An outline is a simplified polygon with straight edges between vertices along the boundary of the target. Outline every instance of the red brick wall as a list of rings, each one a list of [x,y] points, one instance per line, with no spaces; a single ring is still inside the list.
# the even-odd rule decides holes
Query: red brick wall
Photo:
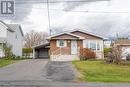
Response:
[[[59,49],[60,49],[59,46],[58,48],[56,44],[57,40],[51,40],[50,43],[50,51],[52,55],[52,51],[55,55],[60,54],[60,50],[57,49]],[[66,43],[67,41],[67,47],[65,47],[61,48],[61,52],[63,56],[64,55],[70,55],[71,53],[71,41],[70,40],[68,41],[67,39]],[[58,50],[57,52],[56,50],[57,50]]]
[[[51,40],[50,43],[50,48],[51,46],[50,50],[51,54],[53,51],[54,55],[55,53],[55,55],[60,54],[60,50],[57,49],[59,49],[60,49],[60,48],[56,46],[56,40]],[[67,47],[65,47],[61,48],[61,50],[62,55],[70,55],[71,53],[71,40],[67,40]],[[83,48],[83,41],[81,40],[77,40],[78,49],[79,48]],[[57,52],[54,53],[54,50],[55,51]],[[57,51],[56,50],[58,50],[59,51]]]

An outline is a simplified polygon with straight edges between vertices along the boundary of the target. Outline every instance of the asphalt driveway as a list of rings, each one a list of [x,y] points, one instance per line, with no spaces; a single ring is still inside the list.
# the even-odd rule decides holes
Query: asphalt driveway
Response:
[[[74,70],[71,63],[69,62],[53,62],[48,60],[42,59],[33,59],[31,60],[25,60],[18,62],[14,64],[12,64],[3,68],[0,68],[0,81],[28,81],[32,80],[31,81],[35,80],[36,81],[53,82],[57,81],[58,82],[69,82],[74,81],[72,80],[76,77],[75,76]]]
[[[46,78],[50,79],[54,82],[72,82],[75,78],[75,71],[71,63],[72,62],[57,62],[51,61],[47,64],[46,69]]]
[[[71,63],[69,62],[52,62],[47,60],[41,59],[38,59],[34,60],[24,60],[14,64],[7,66],[3,68],[0,68],[0,87],[130,87],[130,84],[126,83],[122,84],[116,83],[77,83],[73,82],[73,81],[75,77],[75,71]]]
[[[12,64],[8,66],[1,68],[0,69],[0,81],[13,81],[18,80],[16,81],[21,80],[35,80],[50,81],[44,77],[44,71],[45,67],[48,62],[48,60],[43,59],[39,59],[33,60],[33,59],[31,60],[23,60],[14,64]]]

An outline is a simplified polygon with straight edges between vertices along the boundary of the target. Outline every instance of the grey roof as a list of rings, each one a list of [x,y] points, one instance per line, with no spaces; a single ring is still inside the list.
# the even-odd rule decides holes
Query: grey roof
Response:
[[[7,24],[13,31],[17,31],[15,30],[20,29],[20,31],[23,37],[24,35],[20,25],[18,24]]]
[[[20,29],[20,33],[21,31],[22,36],[24,36],[21,26],[18,24],[7,24],[0,20],[0,22],[4,24],[8,29],[9,31],[14,32],[17,30],[15,29]]]
[[[0,20],[0,22],[4,24],[7,28],[9,31],[14,32],[13,29],[10,28],[7,24]]]

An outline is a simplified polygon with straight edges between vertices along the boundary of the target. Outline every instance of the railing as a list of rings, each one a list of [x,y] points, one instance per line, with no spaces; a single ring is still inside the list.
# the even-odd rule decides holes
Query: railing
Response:
[[[55,55],[59,54],[60,50],[61,49],[58,49],[50,53],[53,55]]]
[[[50,53],[52,53],[52,55],[70,55],[71,53],[71,48],[67,47],[61,47],[56,50]]]

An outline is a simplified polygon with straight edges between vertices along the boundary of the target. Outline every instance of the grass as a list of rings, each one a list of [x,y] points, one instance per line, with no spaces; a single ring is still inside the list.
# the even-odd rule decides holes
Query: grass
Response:
[[[21,58],[17,59],[0,59],[0,68],[14,63],[18,62],[18,61],[27,59],[29,58]]]
[[[73,63],[77,69],[81,73],[81,77],[77,78],[81,81],[86,82],[130,82],[130,66],[128,65],[119,65],[111,64],[107,64],[102,61],[74,61]]]
[[[0,59],[0,67],[3,67],[16,62],[16,60],[12,60],[4,59]]]

